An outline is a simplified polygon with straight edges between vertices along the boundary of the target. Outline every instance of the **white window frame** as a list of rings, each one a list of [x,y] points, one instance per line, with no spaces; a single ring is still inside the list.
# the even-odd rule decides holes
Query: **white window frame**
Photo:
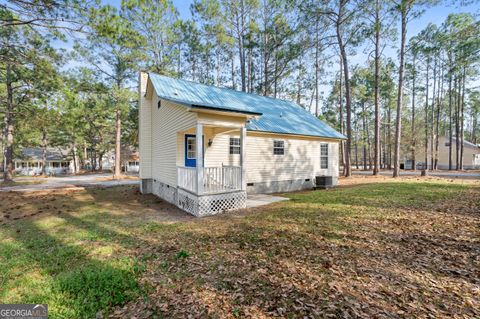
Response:
[[[321,143],[320,146],[320,168],[323,169],[328,169],[329,167],[329,144],[327,143]]]
[[[229,154],[232,155],[237,155],[241,154],[241,151],[240,138],[234,137],[230,137],[229,142]]]
[[[189,137],[191,136],[187,137],[187,151],[186,153],[187,159],[196,159],[196,137]],[[193,148],[191,149],[189,148],[189,144],[193,145]]]
[[[283,156],[285,153],[285,141],[281,140],[273,140],[273,155]]]

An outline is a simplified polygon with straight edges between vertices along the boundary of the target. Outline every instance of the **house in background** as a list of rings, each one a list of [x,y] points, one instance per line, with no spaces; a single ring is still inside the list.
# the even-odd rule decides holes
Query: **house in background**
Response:
[[[41,175],[43,162],[43,148],[23,148],[19,157],[14,159],[14,166],[16,174],[33,176],[37,175]],[[53,148],[48,148],[46,151],[46,171],[47,175],[55,175],[68,174],[73,172],[73,160],[71,157],[70,150]]]
[[[480,146],[464,140],[463,145],[464,149],[463,154],[463,168],[467,170],[474,169],[480,169]],[[448,137],[443,136],[439,137],[438,160],[438,169],[447,170],[449,169],[449,148],[450,142]],[[423,169],[425,165],[425,152],[422,146],[416,153],[416,169]],[[452,137],[452,169],[456,169],[456,138]],[[412,169],[411,154],[405,154],[405,169]],[[429,144],[428,149],[428,169],[432,169],[431,160],[431,148]]]
[[[126,155],[124,160],[123,163],[123,169],[125,172],[132,173],[138,173],[140,170],[140,165],[139,152],[135,150],[130,150]]]
[[[269,193],[291,191],[314,188],[316,178],[336,184],[339,172],[339,142],[344,136],[299,106],[292,102],[170,78],[152,73],[141,73],[139,81],[139,133],[141,192],[152,193],[196,216],[202,216],[245,207],[247,193]]]
[[[121,162],[122,172],[137,173],[139,172],[139,154],[138,150],[134,147],[128,146],[122,146],[121,151]],[[97,157],[96,160],[96,168],[103,171],[113,171],[115,164],[115,150],[113,149],[101,155],[101,159]],[[91,150],[87,150],[86,153],[85,169],[90,170],[92,169],[92,159]]]

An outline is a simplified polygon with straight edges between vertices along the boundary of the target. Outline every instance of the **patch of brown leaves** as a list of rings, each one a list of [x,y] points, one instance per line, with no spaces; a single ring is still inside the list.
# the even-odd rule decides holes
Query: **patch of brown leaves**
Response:
[[[152,316],[164,316],[170,318],[233,318],[237,317],[260,318],[280,317],[311,318],[389,318],[393,317],[428,318],[432,317],[475,318],[480,316],[480,189],[476,187],[457,194],[448,200],[419,207],[384,209],[380,215],[358,214],[335,219],[335,223],[342,223],[341,228],[325,233],[317,229],[333,228],[334,224],[326,225],[329,213],[321,209],[314,212],[315,217],[301,218],[302,212],[279,212],[279,206],[263,209],[244,219],[227,216],[206,219],[189,224],[174,234],[160,235],[156,245],[142,248],[138,253],[139,258],[151,256],[142,282],[149,292],[147,300],[142,298],[114,311],[112,317],[127,317],[146,318]],[[187,251],[190,255],[185,258],[178,258],[178,251]]]

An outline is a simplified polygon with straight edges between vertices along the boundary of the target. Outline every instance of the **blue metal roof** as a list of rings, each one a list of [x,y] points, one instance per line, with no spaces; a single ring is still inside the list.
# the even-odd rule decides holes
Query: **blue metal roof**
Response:
[[[184,80],[171,78],[153,73],[149,73],[149,77],[157,94],[160,98],[195,108],[204,108],[222,111],[235,112],[256,115],[260,115],[256,118],[251,119],[247,125],[247,130],[266,132],[323,137],[345,139],[343,135],[298,105],[292,102],[224,88],[215,87]]]

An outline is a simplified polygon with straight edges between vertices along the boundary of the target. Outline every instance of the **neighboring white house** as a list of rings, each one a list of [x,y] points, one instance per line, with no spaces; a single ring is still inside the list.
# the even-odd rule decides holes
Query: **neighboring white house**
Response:
[[[474,169],[480,169],[480,145],[476,145],[468,141],[464,140],[463,143],[463,169],[467,170]],[[445,170],[449,170],[449,147],[450,143],[449,138],[445,136],[440,136],[438,142],[438,169]],[[423,147],[420,147],[416,153],[416,169],[423,169],[425,165],[425,152]],[[452,169],[456,169],[456,138],[452,137],[451,159],[452,163]],[[411,154],[405,154],[404,159],[406,169],[411,169],[412,165]],[[428,145],[428,169],[432,169],[431,161],[432,159],[431,144]]]
[[[39,175],[42,173],[43,157],[43,148],[23,148],[19,157],[14,159],[14,166],[16,174],[23,175],[31,175],[29,176]],[[54,175],[67,174],[73,172],[73,161],[69,153],[69,150],[52,148],[48,148],[46,151],[46,171],[47,175]]]
[[[133,147],[127,146],[122,146],[121,151],[121,167],[122,171],[132,173],[139,173],[139,153],[137,149]],[[97,169],[101,168],[101,170],[109,170],[113,171],[115,164],[115,150],[113,149],[102,155],[101,159],[97,158]],[[84,153],[88,154],[84,157],[86,157],[85,166],[88,171],[92,169],[91,156],[88,150]]]
[[[141,73],[139,81],[140,104],[139,109],[139,135],[141,192],[152,193],[196,216],[202,216],[245,207],[247,193],[272,193],[314,188],[316,177],[327,177],[335,186],[339,172],[339,142],[344,136],[296,104],[287,101],[175,79],[152,73]]]

